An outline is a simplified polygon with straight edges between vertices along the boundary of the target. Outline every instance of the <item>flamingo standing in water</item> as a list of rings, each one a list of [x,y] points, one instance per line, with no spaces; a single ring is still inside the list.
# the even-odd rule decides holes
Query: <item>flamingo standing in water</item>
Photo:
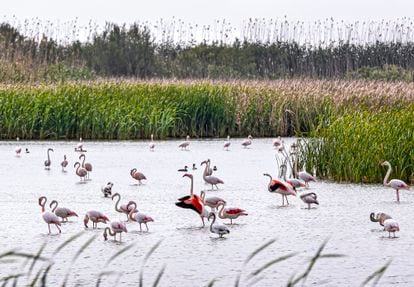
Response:
[[[132,207],[131,203],[135,204],[135,207],[137,206],[135,202],[134,201],[130,201],[126,204],[121,204],[118,208],[121,197],[119,193],[114,193],[116,194],[112,195],[112,200],[117,197],[118,198],[115,204],[115,209],[117,212],[126,214],[127,218],[127,222],[128,220],[128,215],[131,210],[135,211],[133,212],[138,212],[138,210],[136,208]]]
[[[392,219],[393,218],[389,215],[385,213],[380,212],[375,214],[373,211],[370,215],[370,220],[373,222],[380,222],[378,223],[382,226],[384,226],[384,224],[385,220],[390,219]]]
[[[84,224],[85,228],[88,228],[88,224],[89,220],[91,220],[93,224],[93,229],[97,228],[97,225],[98,223],[102,223],[106,224],[109,219],[109,218],[99,211],[91,210],[86,213],[84,219]]]
[[[50,155],[50,151],[54,152],[55,151],[51,148],[48,148],[47,153],[47,160],[45,160],[44,165],[45,165],[45,169],[50,169],[51,164]]]
[[[222,202],[226,203],[227,202],[223,199],[219,197],[215,196],[207,197],[206,199],[206,195],[205,191],[201,191],[200,196],[202,198],[203,204],[211,208],[211,212],[214,212],[214,209],[217,209],[220,202]]]
[[[82,137],[80,137],[79,142],[76,146],[75,149],[75,151],[80,152],[85,152],[87,151],[83,149],[83,142]]]
[[[384,230],[388,232],[389,232],[389,238],[391,238],[390,234],[393,233],[393,237],[395,238],[395,232],[400,231],[399,225],[398,222],[393,219],[388,219],[384,221]]]
[[[15,149],[16,156],[20,156],[22,149],[20,145],[18,145]],[[16,141],[19,142],[19,137],[18,138],[17,136]]]
[[[62,218],[62,223],[64,222],[68,222],[68,217],[74,216],[78,217],[78,215],[73,211],[68,208],[62,207],[58,207],[58,203],[56,200],[52,200],[52,201],[49,206],[52,210],[53,213],[55,213],[55,215],[61,218]],[[55,206],[52,208],[53,204]]]
[[[227,141],[225,141],[223,148],[228,151],[229,149],[230,144],[231,146],[230,138],[229,134],[227,137]]]
[[[279,151],[282,151],[284,149],[284,145],[283,141],[279,135],[277,138],[273,140],[273,147]]]
[[[210,225],[210,232],[213,233],[218,234],[221,239],[224,236],[222,235],[229,234],[230,232],[230,231],[225,225],[219,224],[215,224],[216,218],[216,217],[215,213],[210,213],[208,220],[210,220],[210,218],[214,218],[213,219]]]
[[[79,160],[83,159],[82,164],[82,168],[86,169],[87,173],[87,177],[89,180],[89,173],[92,172],[92,165],[89,163],[85,163],[85,158],[87,157],[83,154],[82,153],[79,157]]]
[[[55,225],[59,232],[60,233],[61,233],[61,229],[58,227],[61,226],[61,223],[59,219],[54,213],[47,211],[45,211],[45,207],[47,200],[48,199],[44,196],[40,196],[38,200],[38,204],[42,207],[42,217],[46,224],[47,223],[48,224],[49,234],[51,233],[50,225],[52,224]]]
[[[206,165],[205,169],[203,173],[203,178],[206,183],[211,184],[212,188],[213,191],[214,187],[215,185],[218,190],[218,188],[217,184],[224,184],[224,181],[223,181],[217,177],[211,175],[207,175],[209,167],[209,160],[202,162],[201,165],[205,164]]]
[[[400,189],[410,190],[410,188],[404,181],[397,179],[393,179],[389,181],[388,180],[389,177],[392,170],[391,164],[387,161],[385,161],[380,165],[385,166],[389,167],[388,168],[387,172],[384,178],[383,183],[384,186],[390,187],[396,190],[397,200],[398,204],[400,202],[399,191]]]
[[[203,202],[202,198],[197,195],[193,193],[193,175],[187,173],[182,176],[185,177],[189,177],[191,181],[190,195],[189,196],[185,196],[177,200],[179,201],[174,204],[179,207],[193,210],[199,214],[203,223],[203,228],[205,225],[204,218],[208,217],[209,214],[203,203]]]
[[[296,193],[292,186],[288,183],[277,180],[273,180],[271,175],[266,173],[263,175],[266,176],[270,178],[270,180],[268,186],[268,191],[273,193],[274,192],[278,193],[282,195],[282,206],[284,206],[284,199],[286,198],[287,205],[289,205],[288,198],[287,200],[287,195],[291,195],[296,196]]]
[[[153,139],[153,134],[151,134],[151,142],[149,143],[149,147],[150,151],[154,151],[155,147],[155,143]]]
[[[82,178],[84,183],[85,182],[85,178],[87,174],[87,170],[84,168],[82,168],[80,163],[78,162],[77,161],[74,165],[74,168],[76,168],[76,176],[77,174],[80,178],[80,182],[82,182]]]
[[[190,140],[190,136],[188,135],[187,134],[186,138],[187,139],[179,144],[179,148],[181,148],[181,150],[187,150],[187,146],[188,148],[190,144],[189,138]]]
[[[309,182],[311,181],[316,182],[316,178],[304,170],[304,171],[299,172],[299,178],[305,182],[305,187],[308,188],[309,186]]]
[[[65,172],[65,168],[67,167],[68,163],[66,156],[67,155],[64,155],[64,159],[61,163],[62,171]]]
[[[120,237],[120,241],[122,241],[122,235],[121,237],[122,232],[127,232],[126,224],[122,222],[118,221],[113,221],[112,223],[111,221],[110,227],[106,227],[104,230],[103,236],[105,241],[107,240],[108,234],[108,232],[110,236],[113,236],[115,241],[116,241],[116,234],[119,233]]]
[[[154,222],[153,218],[141,212],[134,212],[135,209],[136,211],[136,203],[134,202],[130,202],[127,207],[130,211],[128,216],[130,220],[139,223],[140,227],[140,231],[142,232],[142,228],[141,225],[144,224],[145,224],[148,233],[149,229],[147,225],[148,222]],[[132,206],[133,204],[133,208]]]
[[[138,172],[136,168],[132,168],[134,169],[131,169],[130,174],[132,178],[138,181],[141,186],[142,182],[141,181],[145,179],[145,180],[147,179],[143,173],[139,172]]]
[[[240,216],[246,216],[248,215],[244,209],[242,209],[235,207],[225,207],[226,203],[222,202],[220,202],[218,206],[218,207],[221,206],[221,208],[218,214],[218,216],[222,219],[230,219],[231,223],[229,224],[233,224],[231,220],[236,219]]]
[[[315,204],[319,205],[319,203],[317,199],[317,195],[314,193],[313,192],[309,193],[301,194],[300,197],[304,203],[308,204],[308,209],[310,209],[311,204]]]
[[[244,141],[240,144],[245,148],[246,148],[252,144],[252,139],[253,139],[251,135],[249,135],[247,139],[243,140]]]

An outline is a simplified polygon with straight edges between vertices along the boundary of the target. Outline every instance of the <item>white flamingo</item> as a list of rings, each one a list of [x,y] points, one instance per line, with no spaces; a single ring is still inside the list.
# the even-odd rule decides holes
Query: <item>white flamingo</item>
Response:
[[[67,155],[64,155],[64,159],[61,163],[62,171],[65,172],[65,168],[67,167],[68,163],[66,156]]]
[[[75,149],[75,151],[80,152],[85,152],[87,151],[83,149],[83,142],[82,137],[80,137],[79,142],[76,146]]]
[[[309,182],[311,181],[315,182],[317,181],[316,178],[304,170],[300,172],[299,173],[299,178],[305,182],[305,187],[308,188],[309,186]]]
[[[215,196],[210,196],[206,198],[206,194],[205,191],[201,191],[200,196],[203,201],[204,205],[205,205],[211,208],[211,212],[214,212],[214,209],[217,209],[220,202],[226,203],[227,202],[223,199],[219,197]]]
[[[319,203],[317,199],[317,195],[315,193],[311,192],[312,193],[308,193],[302,194],[300,196],[301,200],[308,205],[308,209],[310,209],[311,204],[315,204],[319,205]]]
[[[15,149],[16,156],[20,156],[22,149],[20,145],[18,145]],[[16,139],[16,140],[18,143],[20,139],[19,138],[18,136]]]
[[[389,181],[388,180],[389,177],[391,173],[392,169],[391,165],[388,161],[384,161],[381,165],[383,166],[387,166],[389,168],[388,169],[383,181],[383,185],[389,187],[394,188],[392,189],[396,190],[397,200],[398,204],[400,202],[399,191],[400,189],[410,190],[410,188],[404,181],[397,179],[393,179]]]
[[[41,196],[38,200],[38,204],[41,206],[42,210],[42,217],[46,224],[47,223],[48,224],[49,234],[51,233],[50,225],[52,224],[55,225],[59,232],[60,233],[61,233],[61,229],[58,227],[61,226],[61,223],[59,219],[54,213],[47,211],[45,211],[45,207],[47,200],[48,199],[44,196]]]
[[[203,174],[203,178],[206,183],[211,184],[212,188],[213,191],[215,185],[218,190],[218,188],[217,184],[224,184],[224,181],[223,181],[217,177],[211,175],[207,175],[208,169],[209,168],[208,161],[204,161],[200,164],[202,165],[205,164],[206,166]]]
[[[224,142],[224,144],[223,148],[228,151],[229,149],[230,144],[231,146],[230,138],[229,134],[227,137],[227,141]]]
[[[213,233],[218,234],[221,239],[224,236],[222,235],[229,234],[230,232],[230,231],[225,225],[219,224],[215,224],[216,219],[216,215],[214,213],[210,213],[208,220],[210,220],[210,218],[214,218],[213,219],[210,225],[210,232]]]
[[[279,135],[277,138],[273,140],[273,147],[279,151],[282,151],[284,149],[284,145],[283,141]]]
[[[187,139],[179,144],[179,148],[181,148],[183,150],[187,150],[188,146],[189,148],[190,143],[189,138],[190,140],[190,136],[188,135],[187,134],[186,138]]]
[[[242,140],[244,141],[240,144],[245,148],[246,148],[252,144],[252,139],[254,138],[250,135],[246,138],[248,139]]]
[[[395,232],[400,231],[399,225],[397,221],[393,219],[388,219],[384,221],[384,230],[388,232],[389,232],[389,239],[392,236],[390,234],[393,233],[393,237],[395,238]]]
[[[112,223],[111,221],[110,227],[106,227],[104,230],[103,236],[105,241],[107,240],[108,234],[108,232],[110,236],[113,236],[115,241],[116,241],[116,234],[119,233],[120,237],[120,241],[122,241],[122,232],[127,232],[126,224],[122,222],[118,221],[113,221]]]
[[[151,134],[151,142],[149,143],[149,147],[150,151],[154,151],[155,147],[155,143],[153,139],[153,134]]]

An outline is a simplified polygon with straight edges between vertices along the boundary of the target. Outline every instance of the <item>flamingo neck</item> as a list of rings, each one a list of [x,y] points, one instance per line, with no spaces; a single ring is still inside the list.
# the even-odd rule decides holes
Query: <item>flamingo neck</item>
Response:
[[[388,186],[389,184],[388,179],[391,173],[392,169],[391,165],[389,163],[385,164],[387,165],[388,169],[383,181],[383,185]]]
[[[191,186],[190,191],[190,195],[193,196],[193,179],[191,176],[190,180],[191,178]]]
[[[85,160],[85,156],[83,155],[81,155],[81,158],[83,158],[82,165],[83,168],[84,166]]]
[[[52,201],[52,203],[50,205],[51,209],[52,207],[52,212],[56,212],[55,211],[58,206],[58,202],[56,200]],[[52,205],[54,205],[53,209],[52,206]]]
[[[216,220],[216,218],[215,214],[214,213],[211,215],[214,215],[213,218],[213,220],[210,225],[210,230],[213,234],[213,228],[212,228]]]
[[[121,212],[123,211],[119,208],[118,204],[119,205],[121,198],[119,194],[115,194],[114,196],[116,196],[118,198],[115,204],[115,209],[117,212]]]
[[[224,205],[222,202],[220,205],[221,207],[218,214],[219,218],[224,219],[225,219],[224,214]]]
[[[47,152],[48,160],[49,162],[50,160],[50,152],[49,148]]]

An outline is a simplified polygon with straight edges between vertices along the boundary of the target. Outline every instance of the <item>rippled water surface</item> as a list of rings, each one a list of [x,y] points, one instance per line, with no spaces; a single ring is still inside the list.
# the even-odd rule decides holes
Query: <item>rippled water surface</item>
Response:
[[[145,265],[144,283],[149,286],[165,263],[166,268],[160,286],[205,286],[213,277],[217,279],[216,286],[228,286],[233,283],[247,256],[260,245],[275,237],[276,242],[245,265],[241,281],[243,286],[247,285],[250,273],[269,261],[292,252],[297,252],[296,256],[271,267],[259,275],[257,286],[280,286],[286,284],[291,277],[304,271],[310,259],[325,239],[329,240],[323,253],[339,253],[347,256],[339,258],[325,258],[318,261],[306,282],[306,286],[355,286],[391,259],[391,264],[379,285],[414,286],[414,280],[414,193],[401,191],[401,204],[395,204],[395,192],[379,185],[363,185],[343,184],[321,181],[311,184],[310,190],[318,193],[320,205],[308,211],[299,198],[289,197],[290,207],[281,207],[281,196],[267,192],[268,178],[263,176],[264,171],[276,175],[276,165],[270,139],[255,139],[250,149],[243,149],[236,138],[227,152],[222,149],[223,140],[191,141],[190,151],[179,151],[179,141],[156,141],[156,152],[148,152],[148,142],[85,142],[87,161],[93,164],[91,180],[81,185],[72,167],[79,154],[74,152],[75,142],[20,142],[20,146],[30,148],[30,154],[14,155],[15,142],[0,142],[0,178],[1,182],[0,215],[1,228],[0,247],[2,251],[18,247],[25,251],[36,252],[43,243],[48,242],[43,255],[51,256],[54,250],[68,238],[80,231],[85,232],[82,236],[67,246],[56,256],[54,265],[47,278],[51,286],[61,283],[65,274],[70,271],[69,284],[93,285],[100,271],[122,271],[122,277],[105,276],[101,286],[113,286],[118,279],[118,286],[137,286],[141,266],[144,256],[155,243],[162,239],[162,243]],[[201,220],[195,212],[174,206],[176,199],[189,193],[190,181],[177,172],[178,168],[196,163],[198,169],[193,172],[196,192],[210,187],[203,183],[200,162],[208,158],[219,168],[215,174],[226,182],[218,191],[208,191],[207,195],[215,195],[225,198],[230,205],[246,209],[249,215],[236,220],[237,225],[229,226],[231,233],[224,239],[219,239],[206,228],[201,228]],[[122,194],[122,202],[136,200],[139,210],[152,216],[156,221],[149,224],[150,232],[139,233],[139,224],[127,223],[128,233],[122,236],[123,242],[104,241],[102,236],[103,224],[99,230],[84,229],[82,219],[87,210],[101,210],[113,220],[125,220],[125,216],[116,212],[112,200],[103,197],[100,187],[109,181],[115,182],[113,191]],[[42,195],[58,200],[61,205],[75,210],[80,216],[62,224],[62,234],[47,234],[47,225],[43,222],[37,200]],[[368,214],[373,211],[390,213],[400,224],[401,231],[396,239],[389,239],[378,224],[370,222]],[[128,173],[134,166],[149,178],[142,186],[137,186]],[[79,257],[71,267],[70,262],[79,248],[95,233],[98,237]],[[137,243],[132,249],[121,255],[105,268],[105,264],[110,256],[132,242]],[[45,170],[43,166],[48,146],[53,148],[51,171]],[[1,275],[17,272],[14,264],[2,264]],[[61,172],[60,163],[66,153],[69,161],[68,173]]]

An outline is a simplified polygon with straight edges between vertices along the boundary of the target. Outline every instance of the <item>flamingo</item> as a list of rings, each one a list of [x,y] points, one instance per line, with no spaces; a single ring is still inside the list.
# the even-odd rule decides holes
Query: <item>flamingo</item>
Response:
[[[187,134],[186,138],[187,139],[179,144],[179,148],[181,148],[183,150],[187,150],[187,146],[188,148],[190,144],[189,138],[190,140],[190,136],[188,135]]]
[[[178,172],[188,172],[188,166],[183,167],[185,168],[178,169]]]
[[[53,213],[55,213],[55,215],[61,218],[62,218],[62,223],[64,222],[68,222],[68,217],[74,216],[78,217],[78,215],[73,211],[68,208],[62,207],[58,207],[58,203],[56,200],[52,200],[52,201],[49,206],[52,210]],[[53,209],[52,206],[52,205],[54,205]]]
[[[218,206],[218,207],[221,206],[221,208],[218,214],[218,216],[222,219],[226,219],[226,218],[230,219],[231,223],[229,224],[233,224],[231,220],[236,219],[240,216],[246,216],[248,215],[245,210],[239,208],[233,207],[225,207],[226,203],[222,202],[220,202]]]
[[[149,147],[150,151],[154,151],[155,147],[155,143],[153,139],[153,134],[151,134],[151,142],[149,143]]]
[[[20,145],[18,145],[15,149],[16,156],[20,156],[22,149]],[[19,138],[18,136],[16,139],[16,140],[18,143],[20,139]]]
[[[302,181],[298,179],[294,178],[289,178],[291,179],[284,180],[288,183],[296,190],[297,188],[304,187],[307,185]]]
[[[114,193],[116,194],[112,195],[112,199],[113,201],[116,196],[118,198],[115,204],[115,209],[117,212],[126,214],[127,218],[127,222],[128,220],[128,215],[131,210],[134,210],[134,212],[138,212],[139,211],[135,208],[136,209],[132,209],[132,205],[131,207],[127,207],[132,203],[135,203],[135,207],[137,206],[135,202],[134,201],[130,201],[126,204],[121,204],[121,205],[119,208],[118,206],[121,199],[121,197],[119,193]]]
[[[231,146],[230,138],[229,134],[227,137],[227,141],[224,142],[224,144],[223,148],[228,151],[229,149],[230,144]]]
[[[210,220],[210,218],[213,218],[213,220],[210,225],[210,232],[213,233],[218,234],[221,239],[224,236],[222,235],[229,234],[230,232],[230,231],[225,225],[219,224],[215,224],[216,219],[216,215],[214,213],[210,213],[208,220]]]
[[[89,220],[91,220],[93,224],[93,229],[97,228],[97,224],[101,222],[102,223],[106,224],[109,219],[109,218],[99,211],[91,210],[86,213],[84,219],[84,224],[85,228],[88,228],[88,224]]]
[[[264,176],[268,176],[270,179],[268,186],[268,191],[273,193],[274,192],[278,193],[282,195],[282,204],[284,207],[284,198],[286,198],[287,204],[288,205],[289,205],[288,198],[287,200],[287,195],[291,195],[296,196],[296,193],[292,186],[288,183],[281,181],[277,180],[273,180],[271,175],[266,173],[265,172]]]
[[[279,135],[277,138],[273,140],[273,147],[279,151],[282,151],[284,149],[284,145],[283,141]]]
[[[138,181],[141,186],[142,182],[141,181],[145,179],[145,180],[147,179],[143,173],[139,172],[138,172],[136,168],[132,168],[134,169],[131,169],[130,174],[132,178]]]
[[[140,232],[142,232],[142,228],[141,225],[144,224],[145,224],[148,233],[149,229],[147,225],[148,222],[154,222],[153,218],[141,212],[134,212],[135,209],[136,211],[136,203],[134,202],[130,202],[127,207],[130,208],[131,205],[135,205],[134,206],[130,211],[128,216],[131,221],[134,221],[139,223],[140,227]]]
[[[104,230],[103,236],[105,241],[107,240],[108,232],[110,236],[113,236],[115,241],[116,241],[116,234],[119,233],[120,235],[120,241],[122,241],[122,235],[121,237],[122,232],[127,232],[126,224],[122,222],[118,221],[113,221],[112,223],[111,221],[110,227],[106,227]]]
[[[87,174],[87,170],[84,168],[80,166],[82,165],[78,162],[77,161],[74,165],[74,168],[76,168],[76,176],[77,174],[80,178],[80,182],[82,182],[82,178],[84,183],[85,182],[85,178]]]
[[[379,212],[381,213],[376,213],[376,215],[373,211],[370,215],[370,220],[373,222],[380,222],[378,223],[382,226],[384,226],[384,224],[385,220],[390,219],[392,219],[393,218],[389,215],[385,213]]]
[[[395,238],[395,232],[400,231],[399,225],[398,222],[393,219],[388,219],[384,221],[384,230],[388,232],[389,232],[389,238],[391,238],[390,234],[393,233],[393,238]]]
[[[396,190],[397,200],[398,204],[400,201],[399,194],[399,190],[401,189],[410,190],[410,188],[404,181],[397,179],[393,179],[388,182],[388,179],[392,170],[391,164],[387,161],[385,161],[380,165],[385,166],[389,167],[388,168],[387,172],[384,178],[383,183],[384,186],[390,187]]]
[[[219,197],[215,196],[207,197],[207,198],[205,197],[206,195],[205,191],[201,191],[200,196],[202,198],[203,204],[211,208],[211,212],[213,212],[215,208],[216,210],[220,202],[222,202],[226,203],[227,202],[223,199]]]
[[[247,139],[243,140],[244,141],[240,144],[245,148],[247,148],[248,145],[249,147],[252,143],[252,139],[253,139],[251,135],[249,135]]]
[[[75,151],[80,152],[85,152],[87,151],[83,149],[83,142],[82,137],[80,137],[79,142],[76,146],[75,149]]]
[[[102,186],[101,189],[101,190],[104,195],[104,197],[112,196],[112,188],[114,184],[112,182],[108,182],[106,186]]]
[[[209,158],[206,162],[208,167],[207,166],[207,170],[205,170],[203,174],[205,174],[207,176],[211,176],[213,174],[213,170],[210,166],[211,162]],[[201,166],[203,163],[202,161]]]
[[[42,217],[46,224],[47,223],[48,224],[49,234],[51,233],[50,225],[53,224],[55,225],[59,232],[60,233],[61,233],[61,229],[58,227],[61,226],[61,223],[59,219],[54,213],[47,211],[45,211],[45,207],[47,200],[48,199],[44,196],[40,196],[38,200],[38,204],[42,207]]]
[[[85,158],[87,157],[83,154],[82,153],[79,157],[79,161],[80,160],[83,158],[82,164],[82,168],[86,169],[87,173],[87,177],[89,180],[89,173],[92,172],[92,165],[89,163],[85,163]]]
[[[305,187],[308,188],[309,186],[309,182],[311,181],[316,182],[316,178],[304,170],[300,172],[299,173],[299,178],[303,180],[305,183]]]
[[[50,169],[51,164],[50,155],[50,151],[54,152],[55,151],[51,148],[48,148],[47,153],[47,157],[48,157],[46,161],[45,159],[44,166],[45,164],[45,169]]]
[[[64,155],[64,159],[61,163],[62,171],[65,172],[65,168],[67,167],[68,163],[66,156],[67,155]]]
[[[317,195],[314,193],[313,192],[309,193],[301,194],[300,197],[304,203],[308,204],[308,209],[310,209],[311,204],[315,204],[319,205],[319,203],[317,199]]]
[[[190,195],[189,196],[185,196],[177,200],[179,201],[174,204],[179,207],[193,210],[199,214],[203,223],[203,228],[205,225],[204,218],[208,217],[209,214],[203,203],[203,202],[202,198],[197,195],[193,193],[193,175],[187,173],[182,176],[185,177],[189,177],[191,181]]]
[[[215,185],[218,190],[218,188],[217,184],[224,184],[224,182],[220,179],[217,177],[211,175],[207,175],[209,167],[209,163],[208,162],[209,160],[201,162],[201,165],[205,164],[206,166],[203,174],[203,178],[206,183],[211,184],[212,188],[213,191]]]

